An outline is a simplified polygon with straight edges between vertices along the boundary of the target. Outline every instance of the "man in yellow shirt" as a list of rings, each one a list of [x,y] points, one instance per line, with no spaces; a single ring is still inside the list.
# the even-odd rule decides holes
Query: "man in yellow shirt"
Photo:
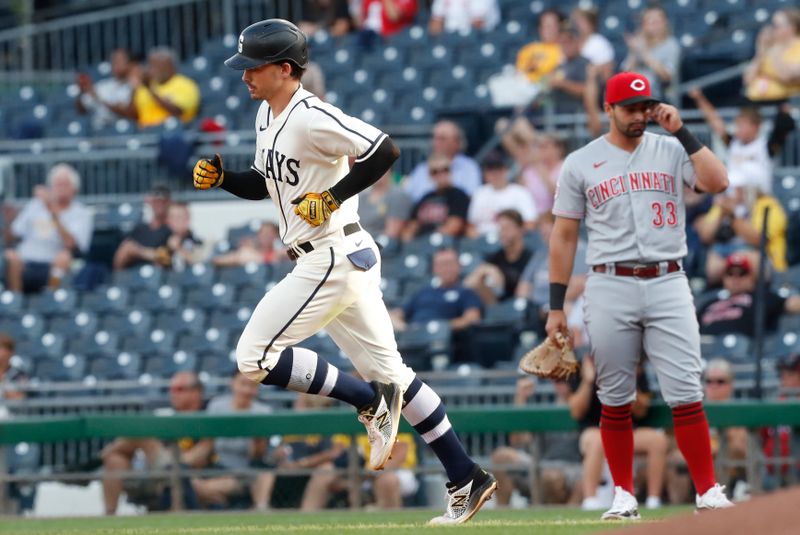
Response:
[[[200,93],[197,84],[189,78],[176,72],[175,55],[170,49],[163,47],[156,47],[149,52],[147,68],[134,74],[132,78],[135,89],[132,101],[132,112],[140,128],[145,128],[160,125],[170,117],[176,117],[183,122],[191,121],[197,114],[200,101]]]
[[[559,39],[561,23],[565,20],[563,14],[553,10],[546,10],[540,13],[538,27],[539,41],[528,43],[519,50],[516,61],[517,70],[526,75],[531,82],[538,82],[544,76],[553,72],[561,63],[562,57]]]

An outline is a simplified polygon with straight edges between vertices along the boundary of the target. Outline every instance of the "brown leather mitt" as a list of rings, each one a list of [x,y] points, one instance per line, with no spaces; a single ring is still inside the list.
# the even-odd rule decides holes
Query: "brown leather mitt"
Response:
[[[520,368],[526,373],[540,377],[555,380],[564,380],[578,370],[578,363],[570,341],[570,340],[558,331],[555,335],[561,347],[557,346],[549,337],[543,342],[525,354],[520,361]]]

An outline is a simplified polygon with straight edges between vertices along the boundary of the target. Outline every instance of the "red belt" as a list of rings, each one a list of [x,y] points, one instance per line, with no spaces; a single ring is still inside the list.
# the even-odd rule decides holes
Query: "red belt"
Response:
[[[618,263],[614,265],[614,270],[613,274],[620,276],[628,276],[642,278],[654,278],[661,275],[660,267],[660,263],[655,263],[639,264],[632,266]],[[673,273],[681,270],[680,264],[676,261],[668,261],[666,273]],[[605,264],[592,266],[592,271],[599,273],[606,273],[608,270]]]

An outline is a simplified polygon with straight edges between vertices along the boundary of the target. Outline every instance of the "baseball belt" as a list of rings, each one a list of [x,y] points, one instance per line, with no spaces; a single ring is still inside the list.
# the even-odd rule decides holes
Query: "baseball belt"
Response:
[[[642,278],[655,278],[669,273],[673,273],[681,270],[681,265],[676,261],[667,261],[666,268],[662,273],[661,263],[649,263],[629,265],[618,263],[613,264],[613,271],[605,264],[596,265],[592,266],[592,271],[598,273],[611,273],[618,276],[624,276]]]
[[[313,244],[309,241],[297,245],[293,248],[291,247],[287,249],[287,255],[291,260],[296,261],[304,252],[306,254],[312,252],[314,248]],[[343,227],[343,232],[346,237],[362,230],[362,228],[358,222],[348,224]],[[299,249],[303,253],[300,253],[294,249]]]

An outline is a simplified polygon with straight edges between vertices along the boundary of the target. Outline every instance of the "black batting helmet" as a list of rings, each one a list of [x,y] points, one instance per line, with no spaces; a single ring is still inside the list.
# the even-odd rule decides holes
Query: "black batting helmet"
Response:
[[[288,61],[301,68],[306,68],[308,61],[307,38],[299,28],[289,21],[282,19],[269,19],[252,24],[244,29],[238,37],[238,52],[225,61],[225,65],[236,70],[244,70],[267,64]]]

